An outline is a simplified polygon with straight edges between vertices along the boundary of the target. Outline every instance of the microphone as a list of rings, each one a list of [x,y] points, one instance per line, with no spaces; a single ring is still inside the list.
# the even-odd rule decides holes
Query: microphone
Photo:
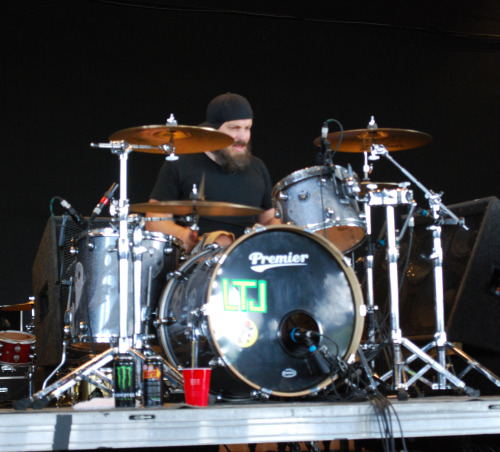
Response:
[[[113,183],[106,193],[102,197],[99,202],[93,210],[90,218],[88,223],[92,223],[94,219],[98,216],[99,216],[102,211],[103,208],[108,204],[114,193],[118,187],[118,185],[119,184]]]
[[[304,329],[296,327],[290,333],[291,339],[297,343],[301,342],[306,345],[317,368],[322,374],[329,374],[331,370],[330,364],[324,355],[321,349],[318,349],[316,345],[312,342],[312,337],[320,336],[319,332]]]
[[[306,339],[311,339],[312,337],[319,336],[319,333],[315,332],[316,331],[307,330],[300,328],[296,327],[291,330],[290,334],[291,340],[297,343],[302,342],[306,342]]]
[[[87,224],[87,221],[73,208],[69,202],[61,198],[60,202],[61,206],[65,209],[74,221],[76,223],[82,228],[86,228]]]

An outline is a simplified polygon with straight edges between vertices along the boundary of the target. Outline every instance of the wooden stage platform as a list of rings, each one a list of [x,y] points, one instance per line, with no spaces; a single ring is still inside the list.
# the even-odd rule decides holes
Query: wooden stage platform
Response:
[[[248,404],[217,404],[202,408],[189,407],[183,404],[169,404],[156,408],[115,409],[112,399],[95,399],[69,408],[46,408],[39,410],[18,411],[11,409],[0,409],[0,448],[3,452],[14,451],[33,451],[137,448],[206,445],[267,443],[374,439],[383,437],[383,425],[372,402],[267,402]],[[467,435],[500,435],[500,396],[433,396],[402,401],[389,399],[390,408],[386,410],[393,436],[397,438],[441,437]]]

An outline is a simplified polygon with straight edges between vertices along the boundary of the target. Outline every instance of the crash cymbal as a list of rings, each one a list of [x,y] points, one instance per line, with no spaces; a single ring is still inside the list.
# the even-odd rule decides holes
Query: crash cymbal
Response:
[[[360,153],[370,150],[371,144],[377,144],[384,145],[386,149],[390,152],[415,148],[425,145],[432,141],[432,137],[425,133],[413,130],[386,128],[379,128],[375,129],[360,129],[344,131],[342,139],[337,151],[343,152]],[[328,140],[330,141],[332,150],[336,148],[341,137],[341,132],[328,133]],[[313,141],[316,146],[320,146],[321,140],[320,136]]]
[[[244,205],[222,202],[195,200],[178,200],[174,201],[166,201],[147,203],[134,204],[130,206],[130,211],[140,213],[168,213],[174,215],[188,215],[196,211],[197,215],[202,216],[237,216],[256,215],[262,213],[263,209]]]
[[[164,154],[163,145],[170,145],[175,147],[175,154],[195,153],[218,150],[226,147],[230,145],[234,142],[233,138],[226,134],[210,128],[193,126],[171,125],[147,125],[120,130],[112,134],[109,138],[111,141],[120,140],[124,140],[132,145],[133,150],[141,152]]]
[[[0,310],[7,311],[28,311],[34,308],[34,303],[35,302],[31,301],[29,302],[20,304],[12,305],[6,305],[0,306]]]

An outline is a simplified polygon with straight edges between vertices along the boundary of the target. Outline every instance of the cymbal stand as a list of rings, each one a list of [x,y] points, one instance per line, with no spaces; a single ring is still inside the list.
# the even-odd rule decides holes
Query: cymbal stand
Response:
[[[430,204],[436,224],[428,228],[433,232],[433,250],[432,257],[434,261],[436,331],[433,341],[421,349],[403,336],[399,327],[398,299],[399,295],[397,267],[397,251],[395,239],[394,216],[393,209],[387,208],[388,246],[391,310],[391,337],[395,353],[393,371],[386,374],[380,378],[385,381],[392,376],[394,389],[405,389],[418,380],[422,381],[433,389],[459,389],[469,395],[478,396],[478,391],[469,387],[459,378],[446,369],[446,349],[451,350],[467,362],[468,366],[460,377],[473,368],[481,373],[498,386],[500,386],[500,381],[498,377],[480,365],[463,352],[447,341],[445,330],[444,319],[443,254],[441,240],[441,226],[445,221],[440,214],[442,209],[452,220],[447,224],[458,224],[467,229],[463,221],[441,203],[441,194],[437,194],[427,189],[412,175],[394,160],[383,145],[372,145],[370,158],[375,161],[382,155],[390,161],[418,187],[423,191]],[[404,372],[409,370],[408,365],[419,358],[427,364],[416,373],[412,371],[413,377],[403,382]],[[434,383],[424,378],[424,374],[432,368],[437,372],[438,382]],[[400,346],[405,347],[414,353],[403,362]],[[437,348],[437,361],[430,357],[426,352],[435,347]]]
[[[367,310],[366,314],[367,322],[367,331],[368,337],[365,346],[369,348],[373,347],[376,343],[375,338],[376,331],[375,312],[377,309],[374,300],[373,269],[374,259],[374,254],[372,237],[371,218],[371,208],[367,200],[364,203],[364,207],[366,226],[366,246],[367,252],[365,264],[366,272],[366,284]]]
[[[112,347],[92,359],[49,386],[45,387],[29,398],[17,401],[13,404],[15,409],[25,409],[29,407],[40,409],[44,407],[54,398],[58,397],[82,380],[88,380],[92,374],[97,378],[96,382],[93,379],[91,383],[108,392],[111,381],[99,370],[114,360],[117,355],[124,354],[132,355],[134,359],[144,363],[146,356],[158,356],[149,348],[138,350],[137,345],[142,346],[142,341],[138,339],[140,328],[134,318],[134,334],[131,338],[128,333],[129,259],[130,254],[128,218],[129,208],[127,193],[127,163],[128,155],[133,149],[131,145],[124,141],[113,141],[109,143],[90,144],[94,147],[110,149],[113,154],[119,155],[120,161],[120,198],[118,203],[119,233],[118,243],[119,267],[119,335],[117,346]],[[133,317],[140,314],[140,259],[141,249],[135,251],[134,274],[134,282],[139,286],[134,288],[134,294],[139,293],[139,300],[134,296],[134,308]],[[162,357],[158,357],[163,361],[164,375],[175,388],[183,388],[183,376]],[[135,246],[143,238],[135,229],[134,234],[134,242]]]

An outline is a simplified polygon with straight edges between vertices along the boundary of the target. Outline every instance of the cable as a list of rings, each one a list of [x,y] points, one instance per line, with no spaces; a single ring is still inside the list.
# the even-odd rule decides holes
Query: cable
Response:
[[[150,0],[142,2],[139,0],[89,0],[95,2],[120,6],[147,9],[162,10],[198,13],[205,14],[209,13],[216,14],[228,14],[279,19],[330,24],[347,25],[356,25],[416,32],[435,35],[439,34],[456,38],[466,38],[486,41],[490,41],[495,44],[500,43],[500,35],[494,34],[461,32],[456,30],[445,30],[433,29],[415,26],[398,25],[387,23],[360,21],[351,20],[314,18],[308,17],[302,17],[292,14],[277,14],[261,12],[256,12],[231,9],[199,8],[174,4],[169,6],[166,1],[161,3]]]

